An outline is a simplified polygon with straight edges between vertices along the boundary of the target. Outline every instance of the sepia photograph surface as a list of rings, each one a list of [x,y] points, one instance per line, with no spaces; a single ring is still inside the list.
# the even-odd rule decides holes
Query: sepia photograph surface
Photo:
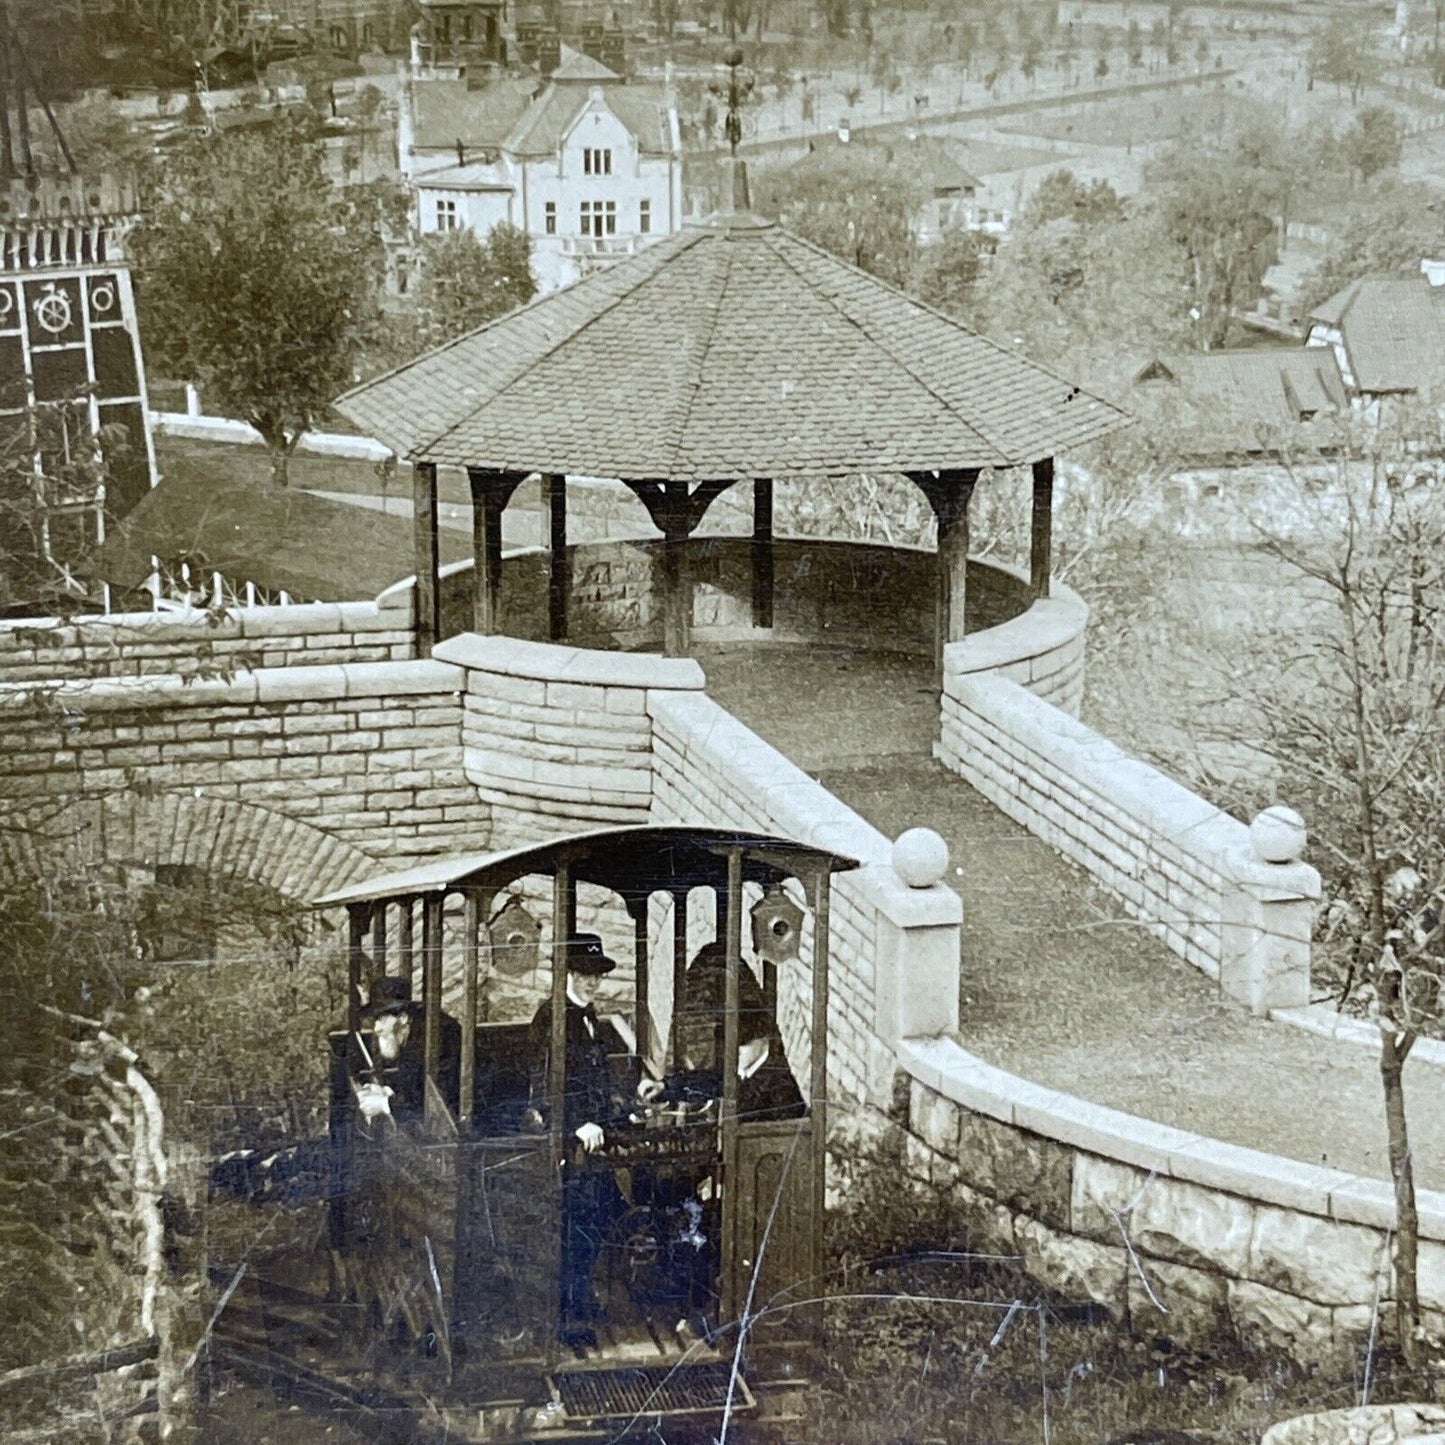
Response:
[[[1439,1445],[1445,1424],[1445,0],[0,0],[0,1241],[0,1439],[40,1445]]]

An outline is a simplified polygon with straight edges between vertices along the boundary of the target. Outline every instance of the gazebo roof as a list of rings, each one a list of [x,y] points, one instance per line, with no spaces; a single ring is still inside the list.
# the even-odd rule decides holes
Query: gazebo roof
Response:
[[[714,481],[1023,465],[1086,443],[1128,422],[1124,412],[768,221],[738,213],[693,226],[347,393],[337,402],[341,414],[409,460],[514,471],[576,473],[634,479]]]

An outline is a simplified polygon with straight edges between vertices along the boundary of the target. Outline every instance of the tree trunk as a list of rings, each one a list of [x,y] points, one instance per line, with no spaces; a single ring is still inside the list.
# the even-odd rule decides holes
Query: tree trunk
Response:
[[[289,471],[290,449],[284,445],[278,446],[273,445],[271,449],[272,479],[275,484],[286,488],[289,484]]]
[[[1393,1260],[1396,1303],[1396,1325],[1401,1353],[1407,1368],[1413,1373],[1421,1369],[1421,1352],[1416,1334],[1420,1317],[1417,1273],[1419,1225],[1403,1087],[1403,1067],[1414,1037],[1410,1035],[1398,1036],[1388,1027],[1382,1029],[1381,1064],[1390,1163],[1395,1192],[1397,1218]]]

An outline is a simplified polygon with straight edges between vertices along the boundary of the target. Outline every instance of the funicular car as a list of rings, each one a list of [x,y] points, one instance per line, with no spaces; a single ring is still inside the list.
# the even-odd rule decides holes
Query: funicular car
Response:
[[[774,1430],[795,1411],[821,1342],[830,879],[856,861],[779,837],[694,827],[632,827],[583,834],[513,851],[458,857],[355,884],[316,901],[349,913],[349,1027],[332,1035],[330,1245],[342,1289],[406,1358],[431,1372],[427,1396],[443,1413],[450,1438],[475,1440],[712,1438],[722,1417]],[[632,976],[619,1016],[604,1021],[609,1086],[622,1106],[590,1153],[569,1130],[568,972],[552,965],[539,1018],[479,1018],[479,989],[500,940],[486,930],[497,903],[550,884],[551,939],[579,939],[579,887],[600,890],[630,918]],[[762,1011],[780,1055],[785,1013],[800,1097],[786,1118],[741,1116],[740,1039],[751,1008]],[[420,957],[413,1084],[396,1075],[388,1110],[367,1114],[360,1101],[376,1097],[378,1046],[362,996],[401,997]],[[562,1289],[579,1203],[598,1179],[615,1206],[602,1221],[591,1311],[580,1329]],[[460,1027],[443,1010],[443,910],[464,907]],[[674,1091],[709,1045],[715,1050],[712,1090]],[[670,979],[649,968],[649,943],[671,933]],[[689,959],[689,945],[712,915],[714,942]],[[744,909],[750,914],[753,962],[743,956]]]

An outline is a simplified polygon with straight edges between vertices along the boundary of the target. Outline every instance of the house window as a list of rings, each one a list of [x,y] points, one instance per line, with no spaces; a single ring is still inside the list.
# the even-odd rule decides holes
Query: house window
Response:
[[[544,210],[544,229],[546,235],[555,235],[557,231],[557,206],[555,202],[550,201],[545,203]]]
[[[610,148],[584,148],[583,156],[584,166],[584,175],[610,175],[612,171],[612,152]]]
[[[615,201],[583,201],[580,207],[580,231],[583,236],[599,237],[616,234],[617,209]]]
[[[436,202],[436,229],[441,232],[451,231],[457,229],[458,223],[456,200],[449,198],[439,198]]]
[[[642,198],[639,204],[639,233],[645,235],[651,233],[651,204],[650,199]]]

